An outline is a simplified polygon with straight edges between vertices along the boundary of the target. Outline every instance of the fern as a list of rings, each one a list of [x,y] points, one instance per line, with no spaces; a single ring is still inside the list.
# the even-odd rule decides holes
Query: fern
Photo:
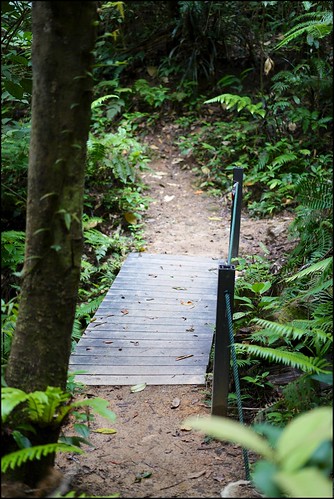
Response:
[[[312,374],[327,373],[331,371],[326,370],[327,364],[326,360],[306,356],[298,352],[291,352],[283,350],[265,347],[263,347],[256,345],[235,343],[238,352],[245,352],[252,355],[269,360],[269,361],[279,363],[300,369],[304,372]]]
[[[38,391],[30,393],[28,399],[28,407],[29,419],[33,422],[44,425],[48,425],[52,424],[57,425],[64,417],[66,413],[70,411],[70,406],[63,406],[69,400],[70,396],[69,394],[56,387],[47,387],[46,392]]]
[[[260,115],[263,119],[266,113],[261,102],[256,104],[252,104],[252,102],[250,98],[246,96],[243,97],[238,95],[230,94],[223,94],[208,100],[204,102],[206,104],[218,102],[225,105],[226,109],[232,109],[235,105],[238,113],[244,109],[248,111],[253,115],[255,114]]]
[[[107,100],[108,99],[112,98],[119,99],[119,96],[112,94],[108,94],[110,95],[105,95],[98,98],[91,103],[91,108],[93,109],[97,107]]]
[[[12,271],[16,271],[18,266],[19,265],[23,264],[24,260],[25,236],[25,232],[19,231],[9,230],[11,231],[3,231],[1,235],[1,267],[9,267]]]
[[[278,156],[272,161],[272,165],[275,166],[281,166],[285,164],[286,163],[293,161],[297,159],[297,156],[293,153],[288,153],[288,152]]]
[[[332,32],[333,26],[333,13],[329,11],[322,12],[316,12],[305,14],[298,19],[312,17],[312,19],[308,19],[301,23],[299,23],[286,33],[283,40],[275,47],[275,51],[288,44],[292,41],[306,34],[309,38],[311,36],[317,39],[320,39],[328,35]]]
[[[285,279],[286,282],[290,282],[296,280],[296,279],[300,279],[311,274],[329,272],[327,271],[332,270],[333,262],[333,258],[332,256],[324,260],[319,261],[296,273],[296,274],[290,277]]]
[[[23,464],[28,461],[36,460],[40,460],[41,458],[57,452],[83,453],[84,451],[78,447],[71,445],[60,443],[53,443],[42,445],[24,448],[14,452],[6,455],[1,458],[1,472],[5,474],[8,468],[15,469]]]
[[[328,181],[321,181],[317,178],[303,177],[296,185],[296,190],[299,202],[304,206],[313,210],[326,210],[324,209],[332,210],[333,206],[333,187],[332,182]]]
[[[265,329],[261,330],[262,334],[273,334],[277,336],[277,338],[291,338],[294,340],[298,340],[307,336],[311,338],[313,343],[314,341],[324,343],[332,341],[332,338],[322,330],[315,327],[314,321],[309,321],[304,320],[294,321],[290,324],[281,324],[274,322],[262,319],[254,318],[253,322]]]
[[[3,387],[1,390],[1,412],[2,422],[4,423],[7,419],[9,415],[18,404],[25,402],[29,398],[29,394],[26,393],[22,390],[10,387]]]
[[[115,242],[113,238],[106,235],[96,229],[91,229],[84,231],[84,237],[86,243],[93,247],[97,261],[99,261],[107,254],[108,250],[115,247]]]

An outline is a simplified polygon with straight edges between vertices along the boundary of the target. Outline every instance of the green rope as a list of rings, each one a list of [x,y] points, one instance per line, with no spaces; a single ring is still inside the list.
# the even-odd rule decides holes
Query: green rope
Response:
[[[241,424],[244,424],[242,407],[241,400],[241,395],[236,355],[234,342],[233,327],[230,298],[229,292],[225,290],[226,308],[227,316],[229,333],[229,337],[231,348],[231,352],[235,385],[236,390],[239,420]],[[250,481],[250,474],[249,465],[248,454],[247,450],[243,448],[243,452],[244,464],[245,468],[246,480]]]
[[[239,189],[239,184],[238,182],[234,184],[235,190],[235,196],[233,200],[233,209],[232,214],[231,229],[229,242],[228,257],[227,264],[231,264],[232,253],[234,236],[235,228],[235,224],[236,214],[237,204]]]

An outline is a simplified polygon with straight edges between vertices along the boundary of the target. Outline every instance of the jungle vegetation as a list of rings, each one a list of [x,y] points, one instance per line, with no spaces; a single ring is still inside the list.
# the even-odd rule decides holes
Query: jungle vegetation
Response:
[[[243,400],[251,398],[258,408],[257,419],[281,427],[306,410],[332,404],[333,235],[332,126],[333,90],[332,1],[172,1],[96,2],[98,18],[92,75],[91,120],[88,135],[82,210],[69,207],[60,213],[62,229],[67,230],[76,223],[83,228],[83,252],[78,279],[78,293],[69,334],[69,349],[75,345],[110,287],[128,251],[144,249],[142,221],[149,202],[140,174],[148,168],[152,152],[146,148],[143,139],[146,133],[158,131],[163,121],[178,123],[180,132],[174,141],[183,156],[190,159],[200,187],[216,197],[231,190],[233,166],[244,168],[244,208],[252,218],[270,217],[286,210],[294,215],[289,234],[296,244],[285,256],[283,265],[275,273],[269,255],[241,257],[234,262],[243,273],[236,286],[234,320],[239,370],[244,383]],[[17,428],[7,415],[20,403],[30,401],[23,393],[8,391],[5,373],[17,329],[20,325],[19,312],[24,306],[24,251],[27,231],[28,165],[33,133],[32,112],[33,77],[32,68],[32,25],[31,2],[7,1],[1,3],[2,15],[2,168],[1,172],[2,222],[1,250],[2,384],[11,402],[4,419],[10,431],[14,431],[17,450],[31,447],[26,428]],[[267,377],[278,365],[297,369],[301,375],[285,385],[279,398],[273,398],[273,387]],[[49,378],[42,379],[42,386],[16,386],[17,377],[8,373],[15,389],[31,392],[48,388]],[[49,392],[43,403],[49,401],[55,410],[69,399],[57,392]],[[81,437],[71,443],[77,444],[88,435],[81,428]],[[44,107],[45,117],[52,115],[50,105]],[[75,390],[69,378],[66,389]],[[59,72],[65,69],[58,58]],[[231,409],[236,405],[231,393]],[[21,362],[18,352],[14,362]]]

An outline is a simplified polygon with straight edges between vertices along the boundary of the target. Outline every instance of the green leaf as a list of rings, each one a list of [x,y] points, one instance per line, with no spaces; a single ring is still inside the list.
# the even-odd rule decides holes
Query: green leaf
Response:
[[[88,406],[92,408],[92,409],[103,417],[112,421],[115,421],[116,417],[115,413],[111,411],[107,408],[109,402],[99,397],[95,397],[95,398],[78,401],[72,403],[72,406],[79,407]]]
[[[255,462],[253,477],[254,486],[255,485],[257,490],[262,491],[266,498],[267,497],[277,498],[281,497],[280,490],[274,482],[273,478],[277,471],[277,467],[274,463],[262,460]]]
[[[77,433],[84,438],[88,438],[90,433],[90,431],[87,425],[85,424],[80,423],[76,423],[75,425],[74,423],[74,428]]]
[[[117,433],[117,430],[112,428],[99,428],[95,430],[92,430],[92,432],[106,434],[113,434]]]
[[[333,497],[332,484],[331,480],[325,477],[319,469],[309,467],[311,468],[305,468],[296,473],[282,471],[274,475],[274,481],[278,484],[280,488],[284,490],[289,497],[300,498],[302,497],[307,498],[328,498]]]
[[[3,387],[1,390],[1,410],[2,422],[5,422],[8,416],[13,410],[17,405],[25,401],[29,398],[29,394],[26,393],[22,390],[10,387]]]
[[[74,452],[82,454],[83,452],[80,448],[70,445],[59,443],[55,443],[53,444],[49,444],[25,448],[15,452],[6,455],[1,458],[1,472],[4,473],[6,472],[8,468],[13,469],[25,463],[26,461],[37,460],[41,459],[42,456],[46,456],[52,454],[56,452],[68,452],[72,453]]]
[[[297,417],[288,424],[277,443],[277,455],[283,470],[289,472],[295,471],[302,467],[309,459],[321,443],[326,440],[332,440],[333,436],[332,423],[332,409],[329,407],[319,407]]]
[[[6,80],[4,83],[4,86],[7,91],[14,97],[19,100],[22,99],[23,95],[23,88],[18,84],[10,80]]]
[[[203,432],[220,440],[236,443],[243,447],[253,451],[271,461],[274,461],[274,453],[272,449],[264,438],[260,436],[251,429],[237,422],[230,419],[216,416],[211,416],[202,418],[194,417],[187,418],[183,423],[192,427],[192,428]]]
[[[142,384],[133,385],[130,389],[132,393],[139,392],[145,389],[146,387],[146,383],[142,383]]]
[[[271,288],[271,283],[268,281],[265,282],[258,282],[253,284],[251,288],[254,293],[257,293],[262,294]]]
[[[64,215],[64,219],[67,230],[70,231],[71,223],[71,214],[69,213],[65,213]]]

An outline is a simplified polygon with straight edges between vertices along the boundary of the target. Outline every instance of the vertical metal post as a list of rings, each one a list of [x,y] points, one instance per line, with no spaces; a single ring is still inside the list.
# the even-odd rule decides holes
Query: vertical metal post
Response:
[[[230,240],[231,250],[231,257],[234,258],[238,257],[239,248],[240,228],[242,197],[243,175],[243,168],[239,167],[235,167],[233,170],[233,185],[237,184],[238,191],[238,195],[233,197],[231,216],[230,234],[232,239]],[[234,209],[234,207],[236,201],[236,205]]]
[[[215,336],[214,349],[213,384],[211,414],[226,417],[227,413],[230,364],[230,347],[228,323],[226,309],[226,305],[225,292],[227,291],[231,298],[231,304],[233,304],[235,276],[235,266],[226,263],[218,265],[218,283]]]

